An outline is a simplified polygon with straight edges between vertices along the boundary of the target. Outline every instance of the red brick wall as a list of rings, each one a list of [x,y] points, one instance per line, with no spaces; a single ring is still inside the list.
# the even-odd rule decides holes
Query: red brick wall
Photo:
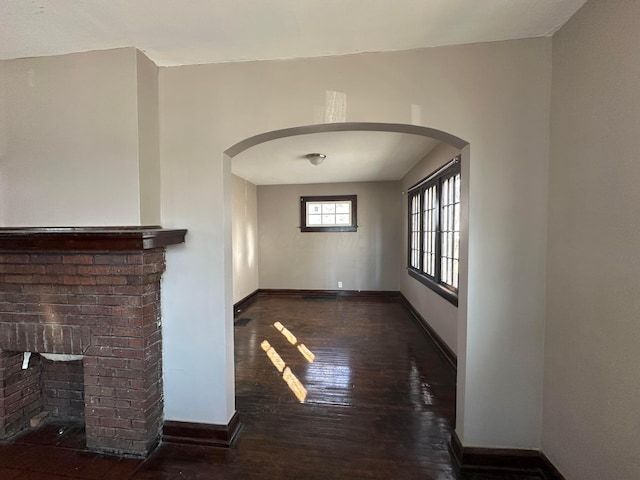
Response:
[[[84,419],[84,389],[83,366],[81,360],[73,361],[52,361],[41,357],[41,386],[44,410],[48,412],[51,417],[62,419]]]
[[[16,352],[0,351],[0,376],[2,380],[0,384],[0,434],[5,438],[18,432],[25,427],[29,419],[41,411],[43,404],[40,385],[40,362],[38,356],[32,356],[29,369],[22,370],[23,352]]]
[[[20,352],[25,351],[84,355],[83,368],[85,414],[88,447],[98,451],[144,455],[158,442],[163,411],[162,394],[160,310],[160,278],[165,268],[164,249],[125,252],[56,252],[36,253],[22,252],[0,253],[0,351]],[[0,432],[4,437],[13,432]]]

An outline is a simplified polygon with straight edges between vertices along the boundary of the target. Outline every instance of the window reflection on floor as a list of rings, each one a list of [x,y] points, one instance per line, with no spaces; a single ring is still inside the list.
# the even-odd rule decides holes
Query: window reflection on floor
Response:
[[[286,364],[285,363],[275,349],[271,346],[267,340],[264,340],[261,344],[261,348],[265,351],[268,357],[276,368],[277,368],[279,372],[283,372]]]
[[[304,403],[308,394],[307,390],[302,383],[291,370],[276,350],[271,345],[266,338],[261,344],[261,348],[266,352],[267,356],[278,370],[283,373],[282,377],[289,388],[300,402]],[[298,344],[297,338],[283,325],[279,322],[275,322],[273,325],[288,341],[291,345],[296,346],[301,355],[310,363],[313,363],[315,356],[304,344]]]
[[[279,322],[274,322],[274,326],[292,345],[296,345],[297,341],[297,338],[285,327]]]
[[[433,395],[431,391],[431,387],[424,376],[420,373],[415,357],[410,359],[411,363],[411,369],[409,373],[410,397],[413,402],[418,406],[427,405],[433,405]]]
[[[283,379],[287,384],[291,390],[301,403],[304,403],[307,395],[307,391],[300,381],[298,379],[291,371],[289,367],[286,367],[283,375]]]
[[[302,356],[310,363],[313,363],[315,356],[304,344],[299,344],[297,347]]]

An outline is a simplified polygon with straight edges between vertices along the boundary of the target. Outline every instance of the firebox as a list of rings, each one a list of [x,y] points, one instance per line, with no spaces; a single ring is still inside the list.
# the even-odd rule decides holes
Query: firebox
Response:
[[[45,410],[53,418],[85,420],[87,449],[100,452],[138,456],[146,456],[159,442],[163,416],[162,353],[160,280],[165,268],[165,246],[184,242],[186,230],[169,230],[158,227],[98,227],[94,228],[56,228],[0,229],[0,438],[9,438],[27,427],[31,419]]]

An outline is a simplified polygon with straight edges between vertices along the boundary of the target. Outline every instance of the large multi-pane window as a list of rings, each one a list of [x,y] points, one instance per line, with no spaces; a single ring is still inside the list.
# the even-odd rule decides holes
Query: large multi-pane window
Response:
[[[409,205],[409,226],[408,267],[411,275],[455,304],[457,304],[457,294],[459,283],[460,241],[460,156],[456,158],[411,188],[408,193]]]

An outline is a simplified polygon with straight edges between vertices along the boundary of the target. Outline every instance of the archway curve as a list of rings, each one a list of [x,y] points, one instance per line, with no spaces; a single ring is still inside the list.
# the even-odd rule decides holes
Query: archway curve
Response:
[[[469,237],[469,188],[470,144],[463,139],[447,132],[433,128],[409,124],[373,122],[344,122],[308,125],[269,131],[246,138],[238,142],[223,152],[223,161],[225,165],[223,179],[225,189],[230,197],[231,163],[234,157],[254,146],[271,141],[294,136],[331,132],[385,132],[409,134],[431,138],[447,144],[460,151],[462,173],[462,195],[464,199],[461,214],[462,229],[460,249],[461,253],[460,264],[460,276],[458,292],[458,315],[456,341],[457,353],[465,358],[467,318],[468,273]],[[463,411],[463,403],[459,397],[457,404],[458,415]],[[231,214],[230,198],[225,208]],[[233,313],[233,304],[229,304],[229,311]]]
[[[346,122],[342,123],[331,123],[294,127],[266,132],[245,139],[232,146],[223,153],[231,158],[248,149],[256,145],[281,138],[300,135],[329,132],[357,131],[384,132],[403,133],[423,136],[433,138],[450,145],[461,150],[465,147],[469,145],[466,141],[458,137],[443,131],[432,128],[407,124],[384,123],[368,122]]]

